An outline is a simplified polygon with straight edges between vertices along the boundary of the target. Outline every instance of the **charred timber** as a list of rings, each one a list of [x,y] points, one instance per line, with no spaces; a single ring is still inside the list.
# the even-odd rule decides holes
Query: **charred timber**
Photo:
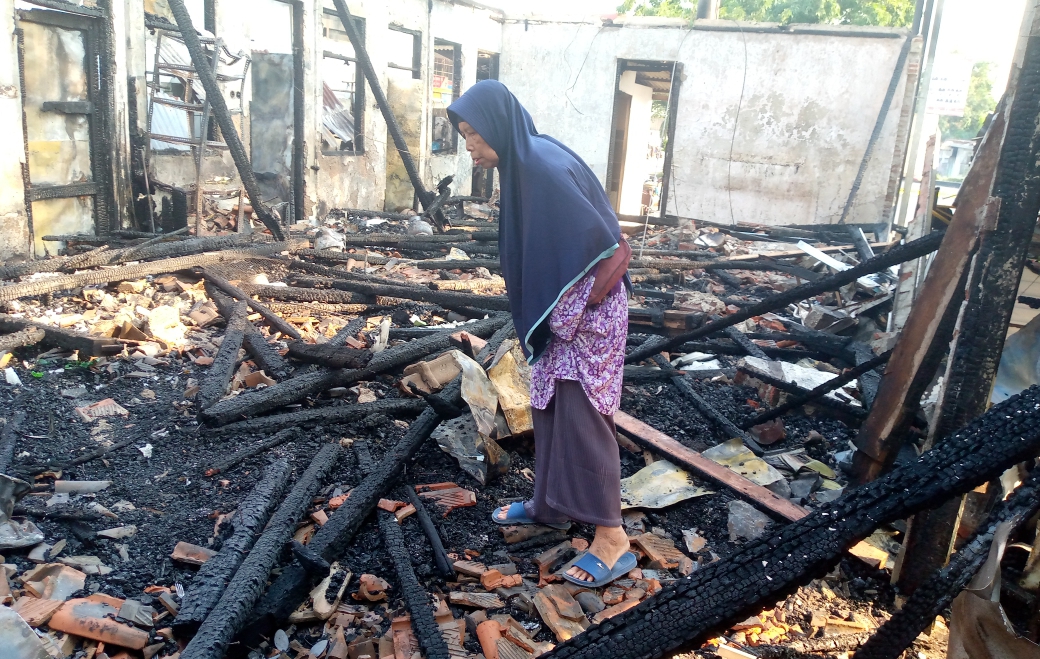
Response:
[[[795,302],[842,287],[865,275],[873,274],[891,266],[922,256],[938,249],[943,236],[943,232],[933,232],[927,236],[894,248],[889,251],[849,269],[769,297],[761,302],[719,319],[708,323],[697,329],[671,338],[658,345],[646,348],[638,348],[628,355],[625,362],[632,363],[648,358],[656,352],[669,349],[682,343],[706,336],[755,316],[770,312]]]
[[[16,444],[18,440],[19,429],[26,419],[26,413],[23,411],[18,411],[4,424],[2,432],[0,432],[0,474],[9,474],[13,460]]]
[[[1040,387],[1034,386],[998,405],[911,464],[899,467],[876,481],[849,491],[836,501],[821,506],[802,519],[767,532],[761,539],[744,544],[725,560],[707,566],[629,610],[560,645],[545,657],[590,659],[607,656],[619,659],[656,658],[699,645],[716,633],[777,602],[817,576],[822,576],[840,560],[843,550],[872,533],[879,525],[900,519],[964,493],[996,477],[1012,465],[1034,458],[1040,449]]]
[[[412,627],[425,656],[429,659],[450,659],[450,654],[434,615],[432,599],[416,576],[401,527],[394,514],[384,510],[378,510],[379,524],[384,546],[393,561],[401,596],[410,615]]]
[[[425,535],[430,543],[434,556],[436,569],[441,576],[446,579],[454,579],[456,575],[452,561],[449,559],[439,532],[423,503],[412,486],[406,485],[401,488],[408,500],[416,510],[416,515]]]
[[[853,406],[847,403],[826,397],[830,390],[814,395],[811,390],[804,389],[796,384],[782,379],[773,377],[760,371],[740,368],[750,377],[793,395],[788,401],[774,409],[764,411],[745,420],[739,425],[746,430],[783,415],[787,412],[807,404],[810,404],[829,409],[851,420],[862,420],[866,415],[866,411],[862,408]],[[842,385],[834,385],[835,389]]]
[[[1015,490],[1006,501],[999,502],[985,523],[953,556],[947,566],[932,573],[903,605],[857,652],[853,659],[897,659],[914,640],[933,623],[936,617],[949,607],[955,597],[966,587],[988,558],[991,545],[999,532],[1012,532],[1040,512],[1040,470],[1034,470],[1029,479]]]
[[[169,8],[179,28],[180,33],[195,70],[195,74],[205,90],[207,102],[224,138],[255,213],[275,238],[280,241],[285,240],[278,220],[264,202],[258,183],[216,77],[194,27],[190,16],[182,0],[169,0]]]
[[[267,340],[251,323],[246,322],[244,328],[245,332],[243,340],[243,344],[257,365],[272,377],[278,380],[286,379],[293,370],[291,365]],[[207,295],[216,305],[222,316],[227,318],[232,316],[232,308],[234,301],[207,281],[206,286]]]
[[[33,345],[44,340],[46,333],[42,328],[35,326],[31,326],[11,333],[0,336],[0,351],[9,351],[15,348]]]
[[[29,320],[15,317],[5,314],[0,314],[0,332],[12,334],[0,338],[0,350],[9,350],[15,347],[30,345],[30,343],[19,343],[37,337],[42,330],[43,336],[37,340],[42,344],[80,352],[80,357],[118,355],[122,350],[122,345],[115,339],[95,337],[85,334],[47,325],[38,325]]]
[[[245,338],[246,314],[246,303],[238,301],[231,305],[230,316],[227,320],[227,328],[216,356],[207,373],[207,377],[196,397],[196,406],[200,411],[204,411],[215,404],[227,393],[227,389],[238,363],[239,351]]]
[[[299,331],[263,304],[250,298],[243,290],[209,269],[201,268],[203,277],[225,293],[235,299],[246,302],[249,308],[263,317],[273,329],[298,341],[302,337]]]
[[[361,380],[369,379],[386,371],[412,363],[432,353],[449,347],[449,336],[444,333],[407,343],[384,351],[375,356],[364,369],[346,369],[319,371],[295,377],[263,389],[246,393],[220,402],[201,412],[202,418],[211,425],[225,425],[242,418],[301,401],[309,396],[316,395],[330,388],[347,386]],[[489,336],[507,322],[506,318],[498,316],[467,325],[467,332],[482,337]]]
[[[283,429],[256,445],[243,449],[227,459],[214,465],[205,471],[205,476],[214,476],[221,473],[225,473],[245,460],[261,454],[286,442],[295,437],[298,430],[294,427]]]
[[[291,538],[296,524],[335,468],[341,455],[340,445],[334,443],[327,445],[318,452],[307,470],[300,478],[264,529],[262,534],[232,578],[219,600],[182,653],[182,659],[221,659],[234,636],[244,625],[252,609],[262,592],[272,569]]]
[[[817,403],[822,402],[827,394],[871,371],[886,362],[891,355],[891,351],[864,362],[834,378],[810,390],[806,391],[797,386],[799,394],[777,407],[759,414],[747,420],[743,425],[748,428],[779,417],[788,412],[808,403]],[[745,370],[748,374],[769,384],[790,391],[790,383],[771,377],[756,370]],[[864,417],[865,411],[861,408],[850,408],[846,411],[856,416]]]
[[[701,415],[716,427],[717,431],[729,438],[741,438],[745,445],[760,456],[763,448],[744,430],[737,426],[728,418],[717,410],[695,391],[689,379],[676,370],[661,355],[655,355],[654,360],[663,370],[672,372],[672,383],[688,401],[690,401]]]
[[[330,562],[351,542],[363,522],[371,513],[380,499],[391,489],[403,473],[405,467],[440,422],[440,417],[432,407],[427,407],[394,448],[387,452],[375,468],[351,491],[351,495],[318,530],[308,547]],[[306,596],[313,583],[305,568],[297,562],[287,567],[273,584],[253,614],[255,622],[244,636],[247,641],[269,632],[271,627],[287,617]],[[503,341],[513,333],[512,322],[501,325],[477,357],[481,361],[494,354]],[[456,406],[461,403],[461,375],[448,385],[440,395],[446,404]]]
[[[254,418],[207,430],[208,434],[238,434],[262,432],[274,432],[288,428],[308,428],[317,426],[351,422],[375,414],[384,414],[394,416],[406,416],[419,414],[427,405],[420,399],[385,399],[374,402],[330,407],[321,407],[313,409]]]
[[[218,553],[201,566],[185,595],[173,624],[174,629],[178,636],[184,638],[192,636],[221,599],[222,594],[254,545],[281,499],[289,479],[291,471],[287,460],[282,459],[267,466],[262,473],[260,481],[239,506],[230,519],[233,530]]]
[[[296,342],[289,345],[288,356],[299,361],[326,366],[335,369],[349,368],[354,369],[361,369],[365,367],[373,356],[368,350],[326,344],[308,344]]]
[[[349,292],[325,289],[249,284],[244,283],[239,286],[247,294],[274,300],[297,302],[316,302],[324,304],[367,304],[372,300],[371,296]]]
[[[389,132],[418,198],[424,209],[430,208],[434,202],[434,195],[428,191],[423,183],[397,120],[383,91],[379,74],[371,62],[362,37],[355,25],[349,10],[344,0],[334,0],[336,12],[353,47],[357,60],[386,123]],[[437,210],[433,217],[438,229],[443,232],[447,222],[442,211]]]
[[[292,245],[288,243],[265,243],[248,249],[229,250],[168,259],[108,269],[91,271],[28,282],[18,283],[0,287],[0,303],[20,298],[79,288],[90,285],[97,285],[120,281],[136,280],[151,275],[171,273],[219,262],[235,261],[265,255],[276,254],[290,249]]]
[[[365,295],[412,300],[436,304],[447,309],[457,309],[461,307],[467,307],[499,311],[509,311],[509,299],[504,296],[490,296],[452,291],[439,291],[424,287],[404,285],[397,285],[340,279],[326,280],[299,277],[294,280],[297,284],[329,285],[336,289]],[[461,262],[447,262],[456,264]]]

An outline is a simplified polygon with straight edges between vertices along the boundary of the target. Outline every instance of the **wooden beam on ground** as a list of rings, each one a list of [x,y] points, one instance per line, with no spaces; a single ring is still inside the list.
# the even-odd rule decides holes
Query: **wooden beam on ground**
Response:
[[[618,430],[638,444],[653,452],[664,456],[701,476],[726,486],[754,505],[790,521],[797,521],[808,514],[807,510],[754,483],[743,476],[703,456],[699,453],[681,444],[674,439],[624,412],[618,411],[614,417],[615,424]]]
[[[34,323],[30,319],[18,318],[5,314],[0,314],[0,334],[11,334],[25,332],[17,337],[10,336],[3,349],[7,349],[29,344],[21,342],[37,338],[36,327],[45,334],[39,342],[54,347],[79,351],[81,357],[118,355],[122,350],[122,344],[114,339],[97,337],[56,327]]]

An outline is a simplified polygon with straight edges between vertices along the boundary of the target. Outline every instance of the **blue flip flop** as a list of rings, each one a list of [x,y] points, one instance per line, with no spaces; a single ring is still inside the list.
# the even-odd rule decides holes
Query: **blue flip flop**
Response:
[[[637,557],[631,552],[626,552],[617,562],[612,569],[608,569],[605,563],[587,550],[582,557],[572,565],[593,576],[594,581],[585,581],[564,572],[560,573],[563,578],[575,584],[591,588],[597,588],[605,585],[625,575],[637,566]]]
[[[497,516],[498,508],[493,511],[491,516],[493,521],[500,525],[515,525],[538,524],[557,529],[565,530],[570,527],[570,523],[555,523],[543,524],[528,517],[523,502],[515,502],[509,505],[505,519],[501,519]]]

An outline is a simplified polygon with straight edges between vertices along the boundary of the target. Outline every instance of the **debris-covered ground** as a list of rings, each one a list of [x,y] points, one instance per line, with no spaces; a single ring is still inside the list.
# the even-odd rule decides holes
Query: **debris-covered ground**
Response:
[[[796,304],[778,306],[627,368],[621,411],[674,439],[678,448],[661,448],[619,422],[627,529],[640,566],[607,588],[587,591],[558,577],[592,539],[594,528],[500,527],[490,520],[494,508],[531,496],[535,464],[524,382],[526,368],[508,331],[497,253],[495,206],[467,202],[454,205],[455,234],[435,234],[422,220],[338,212],[286,245],[244,237],[188,239],[81,254],[52,259],[67,275],[33,264],[5,266],[1,335],[45,329],[1,353],[5,500],[15,504],[0,593],[36,634],[25,639],[26,657],[206,657],[188,642],[208,610],[193,622],[177,615],[201,581],[223,593],[238,564],[215,578],[199,565],[224,563],[235,550],[268,583],[304,583],[300,601],[254,600],[243,608],[287,606],[287,617],[270,621],[248,615],[228,630],[228,656],[303,657],[478,656],[537,657],[790,521],[781,510],[812,510],[843,495],[853,434],[878,386],[874,369],[774,419],[768,411],[889,350],[891,337],[882,332],[894,297],[887,269]],[[637,351],[664,336],[681,335],[830,272],[822,260],[789,242],[805,239],[846,262],[856,262],[855,249],[825,234],[795,231],[743,241],[708,227],[635,230],[630,345]],[[725,627],[694,656],[839,656],[853,651],[895,611],[897,593],[888,581],[903,527],[883,526],[824,577],[795,586],[787,600],[764,602],[758,615]],[[697,453],[740,477],[742,493],[684,465],[682,451]],[[276,478],[280,458],[288,469],[249,533],[244,502]],[[912,648],[918,657],[945,656],[946,624],[940,619]],[[256,540],[271,513],[289,520],[291,537],[272,537],[270,561],[259,560],[275,522]],[[199,637],[221,628],[217,613],[232,604],[227,597],[211,604]],[[440,557],[422,523],[428,515],[444,550]],[[331,465],[311,464],[320,450],[336,445]],[[403,470],[393,464],[405,444],[414,447]],[[306,472],[327,471],[306,491]]]

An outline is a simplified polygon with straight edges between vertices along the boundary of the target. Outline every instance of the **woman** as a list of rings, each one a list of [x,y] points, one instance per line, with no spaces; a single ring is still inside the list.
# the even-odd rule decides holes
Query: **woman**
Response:
[[[621,525],[620,464],[613,417],[619,406],[627,326],[626,267],[632,251],[622,237],[617,218],[597,178],[579,156],[553,138],[537,133],[529,114],[503,84],[491,80],[479,82],[448,108],[449,117],[466,141],[466,147],[477,166],[499,169],[501,190],[499,251],[516,332],[532,368],[532,401],[536,451],[535,493],[533,499],[501,508],[492,517],[499,524],[535,523],[561,525],[573,520],[597,526],[589,551],[564,575],[570,582],[600,587],[637,566]]]

